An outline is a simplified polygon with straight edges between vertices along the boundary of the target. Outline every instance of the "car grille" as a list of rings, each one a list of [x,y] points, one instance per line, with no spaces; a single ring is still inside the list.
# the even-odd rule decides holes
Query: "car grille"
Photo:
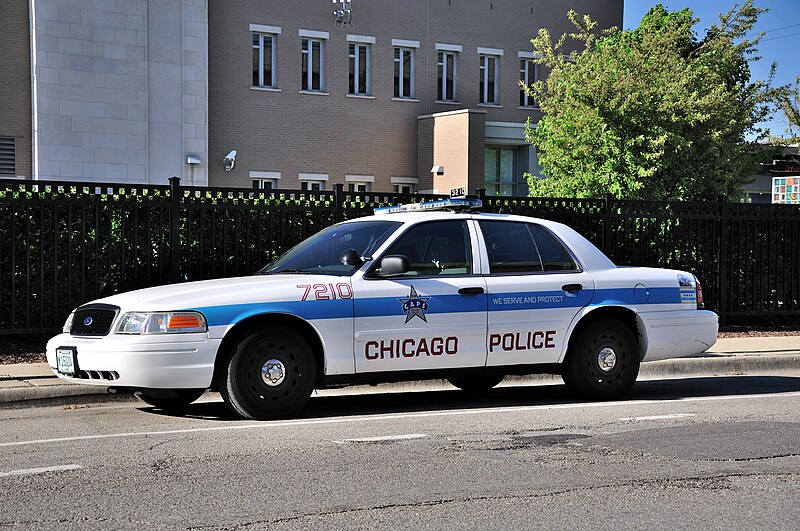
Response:
[[[93,304],[79,307],[75,312],[70,333],[76,336],[104,336],[108,334],[116,316],[119,311],[119,307],[103,304]]]

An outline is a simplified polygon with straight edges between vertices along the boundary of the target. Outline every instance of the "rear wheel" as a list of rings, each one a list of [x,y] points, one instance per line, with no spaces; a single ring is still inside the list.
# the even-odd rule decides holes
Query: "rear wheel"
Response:
[[[234,353],[220,375],[219,388],[225,402],[237,413],[245,417],[262,420],[287,417],[301,409],[307,402],[314,388],[316,375],[316,364],[313,353],[307,341],[293,331],[256,332],[242,339],[236,347]]]
[[[454,386],[465,391],[471,392],[484,391],[488,390],[496,386],[504,379],[504,375],[489,375],[485,376],[456,376],[447,378],[448,382]]]
[[[571,344],[564,363],[562,375],[565,383],[572,392],[582,398],[593,400],[607,400],[619,398],[630,391],[638,375],[640,362],[638,344],[631,330],[621,322],[613,319],[601,319],[587,326]]]
[[[144,389],[135,393],[135,396],[144,402],[159,409],[170,410],[180,409],[184,408],[199,398],[205,391],[205,389]]]

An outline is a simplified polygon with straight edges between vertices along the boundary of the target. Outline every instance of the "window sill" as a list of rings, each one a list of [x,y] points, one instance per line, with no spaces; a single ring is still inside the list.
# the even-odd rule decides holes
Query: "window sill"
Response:
[[[419,103],[419,100],[414,98],[408,98],[394,97],[390,99],[392,100],[390,101],[398,101],[415,103]]]
[[[435,100],[434,104],[451,105],[462,105],[460,101],[439,100]]]
[[[321,96],[327,96],[331,95],[327,92],[319,91],[299,90],[299,94],[303,94]]]
[[[518,106],[517,108],[520,110],[532,110],[539,111],[540,109],[539,107],[531,106]]]
[[[346,97],[349,98],[359,99],[374,100],[375,98],[376,97],[370,95],[352,94],[347,94]]]
[[[271,92],[275,92],[279,93],[283,91],[281,89],[269,87],[251,86],[250,89],[254,91]]]
[[[503,108],[503,106],[498,104],[488,103],[478,103],[477,105],[478,107],[495,108]]]

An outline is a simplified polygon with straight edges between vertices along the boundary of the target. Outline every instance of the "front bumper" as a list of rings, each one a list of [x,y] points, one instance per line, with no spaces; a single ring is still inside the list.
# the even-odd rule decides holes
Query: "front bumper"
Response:
[[[170,389],[191,388],[206,388],[211,385],[214,369],[214,363],[221,340],[209,338],[207,333],[157,335],[141,336],[112,334],[104,337],[78,337],[67,334],[57,335],[48,341],[46,349],[47,361],[53,371],[59,378],[75,383],[103,386]],[[74,377],[57,373],[56,350],[61,347],[75,347],[77,354],[77,364],[80,372]]]
[[[718,328],[718,316],[713,312],[705,310],[682,310],[674,311],[640,312],[638,315],[640,332],[645,353],[642,361],[651,361],[679,357],[693,356],[704,352],[716,343]]]

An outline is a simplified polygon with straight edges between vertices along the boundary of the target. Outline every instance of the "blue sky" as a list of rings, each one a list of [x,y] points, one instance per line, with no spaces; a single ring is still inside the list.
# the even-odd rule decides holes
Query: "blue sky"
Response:
[[[800,50],[800,0],[756,0],[756,5],[770,10],[761,16],[753,32],[766,32],[759,47],[760,62],[750,63],[753,79],[767,79],[769,72],[770,64],[777,62],[775,85],[791,83],[800,72],[800,62],[797,55]],[[698,34],[702,35],[709,26],[718,21],[717,13],[729,12],[735,1],[709,0],[694,2],[675,0],[661,0],[661,4],[671,12],[689,7],[700,20],[695,27]],[[623,25],[626,30],[637,26],[650,7],[660,2],[643,0],[626,0],[624,6],[624,16]],[[763,125],[769,128],[773,136],[784,133],[787,125],[785,117],[780,113],[776,113],[771,120]]]

